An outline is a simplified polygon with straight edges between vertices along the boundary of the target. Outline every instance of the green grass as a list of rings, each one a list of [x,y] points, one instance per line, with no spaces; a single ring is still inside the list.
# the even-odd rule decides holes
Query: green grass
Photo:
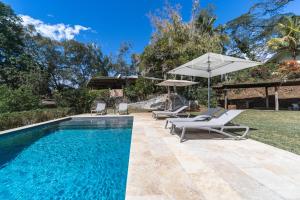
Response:
[[[232,122],[242,124],[249,126],[252,130],[250,132],[250,138],[280,148],[300,155],[300,112],[294,111],[277,111],[279,112],[272,111],[250,110],[245,111]]]
[[[274,111],[252,110],[246,110],[232,122],[236,123],[246,125],[251,128],[250,133],[250,138],[279,148],[295,153],[300,155],[300,112],[296,111],[280,111],[276,112]],[[192,115],[196,115],[200,113],[193,112]]]

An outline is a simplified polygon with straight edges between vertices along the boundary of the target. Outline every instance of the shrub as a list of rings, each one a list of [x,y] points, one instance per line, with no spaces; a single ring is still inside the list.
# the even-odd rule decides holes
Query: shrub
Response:
[[[94,97],[95,99],[95,101],[103,101],[107,103],[110,101],[110,94],[109,89],[105,89],[101,90],[91,90],[89,91],[90,95]]]
[[[40,99],[39,96],[35,95],[30,87],[26,86],[22,86],[19,88],[14,90],[4,85],[0,86],[0,113],[10,112],[23,111],[28,110],[35,109],[39,108],[40,103]]]
[[[16,112],[0,114],[0,130],[5,130],[18,127],[27,125],[41,122],[50,120],[67,116],[71,113],[69,108],[61,108],[57,109],[40,109],[29,111]]]
[[[200,105],[203,105],[208,106],[207,96],[208,90],[207,88],[201,88],[199,87],[191,91],[188,97],[188,99],[195,100],[197,100]],[[211,89],[210,102],[211,107],[216,107],[217,105],[217,97],[215,92]]]
[[[64,89],[63,91],[54,93],[54,97],[56,102],[59,107],[68,107],[72,110],[71,111],[78,114],[78,113],[82,113],[89,112],[93,103],[99,94],[98,93],[94,91],[90,91],[89,89],[85,88],[80,88],[76,89],[70,88],[68,89]]]
[[[145,100],[148,96],[149,95],[154,93],[156,88],[154,83],[150,80],[148,80],[142,77],[139,77],[136,81],[134,85],[131,85],[125,88],[125,95],[132,101],[138,101]]]

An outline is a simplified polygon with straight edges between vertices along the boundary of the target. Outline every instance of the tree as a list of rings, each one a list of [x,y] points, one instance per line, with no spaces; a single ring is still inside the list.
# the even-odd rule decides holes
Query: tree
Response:
[[[134,85],[129,85],[129,86],[125,88],[125,92],[126,96],[127,97],[132,101],[140,101],[144,100],[150,95],[154,93],[156,88],[154,83],[150,80],[148,80],[142,77],[139,77],[136,81]]]
[[[8,6],[1,2],[0,3],[0,81],[10,86],[11,87],[15,87],[21,85],[20,72],[26,70],[27,64],[31,62],[30,57],[25,54],[24,47],[23,38],[24,34],[23,29],[20,18],[16,16],[13,10]]]
[[[36,54],[31,50],[35,49],[35,52],[39,52],[37,51],[35,43],[32,39],[31,35],[29,35],[26,28],[21,25],[21,19],[17,16],[15,14],[11,8],[0,2],[0,48],[0,83],[4,84],[17,92],[20,87],[26,87],[26,91],[31,89],[32,94],[39,96],[43,91],[47,91],[45,85],[42,80],[44,75],[41,69],[39,64],[39,60],[35,59],[34,55]]]
[[[298,16],[294,16],[290,17],[286,16],[282,20],[277,26],[278,34],[279,37],[273,38],[268,41],[268,45],[270,49],[276,52],[276,54],[287,54],[292,56],[293,60],[296,60],[297,54],[300,50],[300,17]]]
[[[105,75],[109,74],[106,67],[107,63],[104,63],[103,55],[100,49],[94,44],[84,44],[74,40],[67,40],[62,43],[63,49],[64,54],[65,70],[68,73],[66,78],[70,80],[74,86],[80,86],[80,87],[84,86],[91,77],[96,75]],[[107,62],[107,60],[104,61]]]
[[[30,57],[29,61],[32,63],[28,63],[28,70],[23,73],[22,74],[23,84],[24,84],[31,87],[35,95],[43,95],[47,96],[51,95],[51,91],[49,87],[50,79],[47,68],[44,55],[44,51],[41,47],[45,45],[44,43],[42,46],[42,41],[43,39],[47,39],[39,35],[35,35],[35,28],[31,25],[28,26],[24,28],[25,35],[23,40],[24,44],[24,50],[29,57]]]
[[[0,58],[1,64],[6,64],[4,63],[9,62],[11,56],[17,56],[21,54],[23,49],[23,43],[22,39],[23,33],[23,28],[20,22],[21,22],[20,18],[16,16],[13,10],[8,6],[1,2],[0,3],[0,25],[1,23],[0,30],[0,47],[1,45],[0,54]]]
[[[71,88],[84,86],[91,77],[97,75],[108,75],[110,68],[111,61],[108,57],[104,57],[100,49],[95,44],[85,44],[74,40],[70,40],[59,42],[42,36],[36,33],[34,29],[29,28],[28,37],[26,40],[26,46],[27,50],[38,63],[39,64],[35,71],[36,72],[40,71],[39,78],[40,76],[39,82],[43,87],[43,91],[48,91],[49,96],[53,90],[61,91],[65,88]]]
[[[154,28],[154,32],[151,39],[150,44],[146,46],[140,57],[140,62],[139,66],[143,74],[156,77],[166,77],[168,71],[188,61],[208,52],[222,53],[222,43],[220,35],[214,28],[215,17],[211,9],[208,10],[204,9],[198,9],[197,4],[194,2],[192,18],[190,22],[185,22],[183,21],[179,11],[179,6],[173,7],[167,4],[163,12],[160,12],[149,15]]]
[[[213,12],[214,10],[212,6],[211,5],[206,9],[201,9],[199,13],[197,14],[196,15],[195,21],[193,22],[195,25],[195,31],[201,34],[202,33],[208,33],[211,35],[213,35],[216,31],[215,27],[214,26],[217,18]]]
[[[282,60],[279,66],[278,71],[281,79],[292,78],[299,78],[300,69],[300,65],[297,61],[297,57],[300,51],[300,16],[291,16],[293,17],[285,16],[276,27],[278,32],[277,37],[270,39],[267,44],[270,49],[275,53],[276,57],[286,59]],[[289,60],[290,56],[292,58]]]
[[[140,61],[140,56],[138,54],[134,53],[132,54],[131,55],[131,63],[129,67],[130,68],[129,70],[132,74],[136,74],[138,73],[138,69]]]
[[[53,90],[62,90],[66,85],[69,78],[70,70],[66,68],[66,62],[64,61],[63,50],[62,44],[58,41],[52,40],[49,38],[44,37],[38,34],[32,36],[33,41],[34,45],[32,50],[31,48],[31,54],[33,54],[35,59],[39,64],[41,70],[45,73],[43,82],[47,85],[47,91],[51,92]]]
[[[111,71],[114,75],[118,75],[119,74],[124,76],[135,75],[137,71],[137,65],[139,61],[139,59],[138,55],[134,54],[130,54],[130,53],[132,46],[131,44],[127,42],[126,42],[121,43],[121,44],[117,55],[113,62]]]
[[[101,49],[94,44],[86,44],[74,40],[60,41],[52,40],[39,34],[32,25],[22,27],[21,20],[10,7],[0,2],[0,88],[2,93],[0,95],[0,112],[17,111],[32,109],[39,107],[39,103],[42,96],[53,97],[53,94],[61,94],[64,99],[69,102],[68,106],[76,106],[75,110],[79,112],[81,108],[86,110],[94,97],[90,96],[86,87],[86,83],[92,76],[99,75],[105,76],[109,75],[112,71],[113,62],[111,57],[103,55]],[[128,69],[135,68],[138,62],[137,57],[132,57],[133,62]],[[127,53],[125,48],[122,53]],[[121,62],[122,55],[119,60]]]
[[[246,57],[252,60],[264,60],[268,57],[269,53],[268,49],[266,47],[266,42],[276,34],[274,28],[285,14],[283,13],[285,6],[293,0],[259,0],[250,8],[248,12],[226,23],[226,32],[230,37],[230,41],[227,46],[227,54],[245,58]]]

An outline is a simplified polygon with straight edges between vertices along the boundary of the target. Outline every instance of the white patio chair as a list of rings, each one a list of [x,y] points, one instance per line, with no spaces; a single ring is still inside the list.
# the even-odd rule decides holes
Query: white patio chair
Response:
[[[188,106],[183,106],[174,111],[153,111],[152,114],[153,118],[158,119],[156,118],[163,117],[178,117],[179,113],[180,113],[188,108]]]
[[[204,112],[199,115],[196,116],[191,118],[167,118],[166,121],[165,128],[167,128],[169,123],[170,124],[171,124],[175,122],[188,122],[203,121],[208,120],[214,116],[217,112],[219,116],[220,115],[228,111],[220,107],[216,107],[218,108],[211,108]]]
[[[93,110],[91,110],[91,115],[94,111],[94,113],[104,115],[102,114],[106,114],[106,104],[104,103],[97,103],[97,105],[95,109]]]
[[[128,104],[126,103],[120,103],[118,107],[118,112],[120,115],[123,114],[128,114]]]
[[[243,112],[243,110],[230,110],[217,118],[212,118],[212,119],[208,121],[190,122],[174,122],[172,125],[171,132],[172,132],[177,128],[182,130],[180,140],[181,143],[184,139],[185,134],[188,129],[196,129],[212,131],[234,139],[242,139],[246,137],[249,131],[249,127],[248,126],[238,125],[229,125],[227,124],[239,115],[239,114]],[[235,135],[231,132],[227,131],[225,133],[225,130],[232,130],[236,129],[244,129],[244,132],[240,135]]]

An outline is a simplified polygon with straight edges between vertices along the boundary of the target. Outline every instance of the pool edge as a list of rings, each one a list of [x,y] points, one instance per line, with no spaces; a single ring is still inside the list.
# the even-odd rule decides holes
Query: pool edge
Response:
[[[38,123],[36,123],[32,124],[19,127],[15,128],[2,131],[0,131],[0,136],[3,135],[8,134],[10,133],[19,131],[28,129],[44,125],[49,124],[55,123],[57,122],[64,121],[70,119],[72,119],[72,116],[67,116],[69,117],[66,117],[50,120]]]
[[[24,130],[40,126],[50,124],[67,120],[74,118],[102,118],[119,117],[134,117],[131,115],[96,115],[84,114],[81,114],[77,115],[73,115],[61,118],[59,118],[42,122],[38,123],[36,123],[19,127],[2,131],[0,131],[0,136],[2,136],[10,133]]]

